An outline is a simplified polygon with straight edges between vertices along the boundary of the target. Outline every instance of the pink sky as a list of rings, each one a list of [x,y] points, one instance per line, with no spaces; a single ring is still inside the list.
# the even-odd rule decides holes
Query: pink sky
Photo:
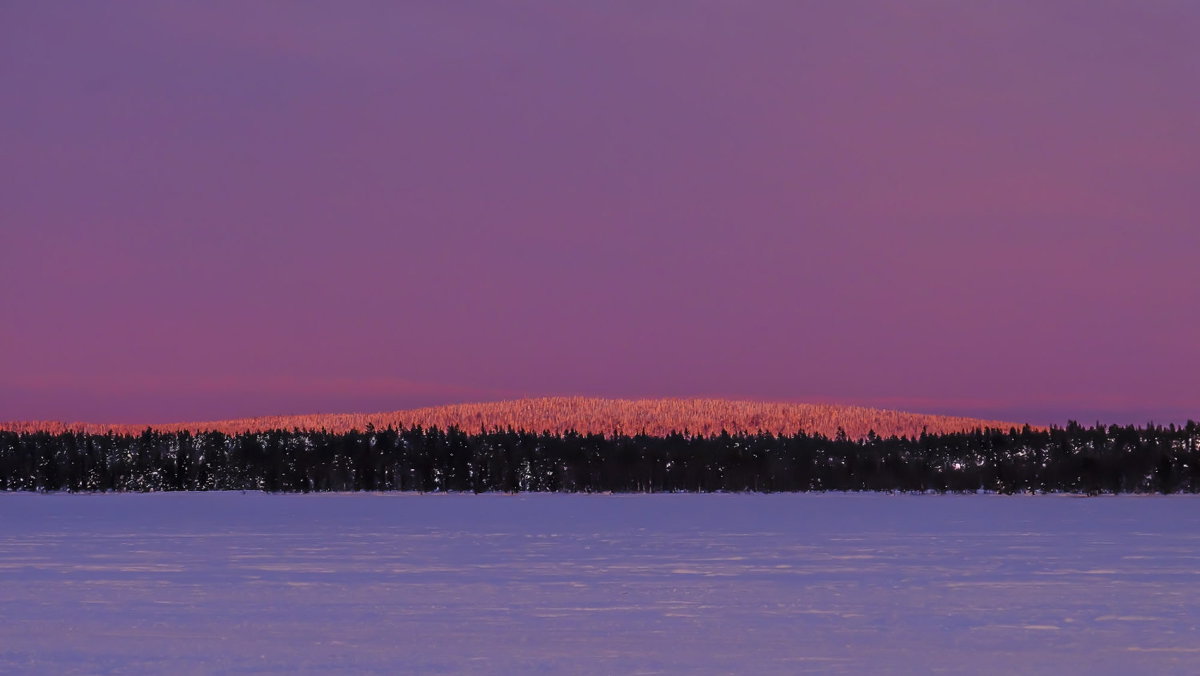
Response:
[[[1046,423],[1183,421],[1200,411],[1200,2],[772,2],[52,3],[18,0],[0,5],[0,417],[147,422],[266,414],[371,410],[532,395],[701,396],[852,403]]]

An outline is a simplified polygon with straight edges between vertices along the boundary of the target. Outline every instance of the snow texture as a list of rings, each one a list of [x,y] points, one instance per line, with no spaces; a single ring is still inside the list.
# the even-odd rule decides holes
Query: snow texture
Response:
[[[288,495],[194,494],[0,495],[0,673],[398,673],[929,673],[1200,673],[1200,497],[1158,497],[798,495]]]

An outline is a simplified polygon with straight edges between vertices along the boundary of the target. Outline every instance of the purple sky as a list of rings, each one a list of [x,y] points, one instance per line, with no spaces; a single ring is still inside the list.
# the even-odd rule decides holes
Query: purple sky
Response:
[[[263,414],[365,410],[532,395],[707,396],[848,403],[1027,420],[1183,421],[1200,411],[1200,2],[1180,1],[778,2],[49,2],[10,0],[0,5],[0,417],[144,422]]]

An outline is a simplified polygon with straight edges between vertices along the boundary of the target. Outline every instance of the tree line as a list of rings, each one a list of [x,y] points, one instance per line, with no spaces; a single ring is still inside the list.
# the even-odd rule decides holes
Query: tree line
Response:
[[[141,434],[0,431],[0,491],[158,491],[257,490],[275,492],[348,491],[489,492],[758,492],[853,491],[1038,493],[1061,492],[1093,494],[1200,492],[1200,424],[1190,421],[1185,426],[1082,426],[1073,422],[1064,428],[992,430],[907,436],[851,438],[847,435],[745,433],[641,435],[530,432],[510,429],[468,433],[456,428],[373,428],[345,432],[282,430],[235,434],[145,429]]]

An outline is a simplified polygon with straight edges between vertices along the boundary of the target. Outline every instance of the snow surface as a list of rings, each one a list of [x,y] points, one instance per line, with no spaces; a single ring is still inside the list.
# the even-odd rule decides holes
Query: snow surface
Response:
[[[187,493],[100,495],[0,494],[0,673],[208,673],[425,672],[446,673],[863,673],[867,672],[1030,673],[1200,673],[1200,497],[1158,497],[798,495],[288,495]]]

